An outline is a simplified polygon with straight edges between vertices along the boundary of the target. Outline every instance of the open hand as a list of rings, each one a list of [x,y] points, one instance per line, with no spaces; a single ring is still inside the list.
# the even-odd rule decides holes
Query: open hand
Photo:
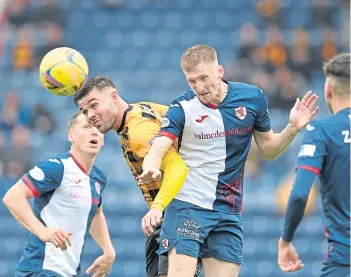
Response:
[[[162,217],[162,211],[156,208],[151,208],[147,214],[143,217],[142,222],[142,229],[144,233],[148,236],[152,234],[154,230],[155,227],[161,223]]]
[[[115,258],[114,254],[113,256],[104,254],[96,259],[92,265],[87,269],[86,274],[92,274],[95,270],[95,273],[91,276],[94,277],[103,277],[107,275],[110,271]]]
[[[303,264],[299,257],[295,248],[291,242],[286,242],[281,238],[280,237],[278,248],[278,264],[280,268],[283,272],[292,272],[300,270],[304,265]]]
[[[68,232],[66,232],[58,228],[45,228],[38,236],[41,241],[45,242],[49,242],[53,244],[56,248],[60,248],[62,251],[67,250],[67,245],[71,246],[70,236],[71,238],[72,233]]]
[[[290,113],[289,122],[291,124],[299,131],[301,131],[312,119],[315,116],[319,109],[319,106],[315,107],[316,104],[318,99],[318,96],[310,91],[308,91],[302,99],[301,102],[299,98],[298,97],[295,103],[295,104]]]

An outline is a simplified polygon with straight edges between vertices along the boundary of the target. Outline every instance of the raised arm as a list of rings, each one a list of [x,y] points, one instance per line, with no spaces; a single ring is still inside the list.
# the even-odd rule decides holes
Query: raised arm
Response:
[[[280,133],[275,133],[271,130],[267,131],[262,131],[255,129],[253,134],[260,153],[264,159],[269,160],[273,160],[280,156],[288,147],[297,135],[311,120],[319,110],[318,106],[315,108],[317,102],[318,96],[309,91],[301,100],[297,99],[295,104],[291,111],[288,124],[284,130]]]

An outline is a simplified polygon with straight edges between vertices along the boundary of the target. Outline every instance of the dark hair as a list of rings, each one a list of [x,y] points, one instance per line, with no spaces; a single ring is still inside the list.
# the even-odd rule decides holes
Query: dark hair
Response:
[[[326,76],[330,76],[347,81],[349,81],[350,75],[350,53],[342,53],[335,56],[330,60],[328,62],[324,64],[323,69],[324,72]]]
[[[67,126],[68,130],[68,131],[72,128],[75,123],[77,118],[81,113],[81,111],[77,111],[79,112],[74,113],[71,118],[68,122]]]
[[[100,90],[106,87],[111,87],[115,88],[115,85],[113,81],[107,76],[97,76],[87,80],[83,87],[74,95],[74,102],[78,107],[78,101],[84,97],[91,91],[94,89],[98,89]]]

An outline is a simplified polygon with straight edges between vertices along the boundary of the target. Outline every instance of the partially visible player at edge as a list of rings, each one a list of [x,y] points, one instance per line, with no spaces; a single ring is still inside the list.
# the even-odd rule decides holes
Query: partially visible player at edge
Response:
[[[71,143],[70,151],[53,157],[38,164],[18,181],[4,196],[3,201],[17,221],[30,231],[29,238],[19,262],[16,267],[15,277],[34,277],[38,276],[57,277],[75,276],[79,275],[81,270],[80,265],[81,255],[86,235],[88,231],[103,251],[103,255],[97,258],[87,270],[87,275],[95,272],[94,277],[102,277],[107,275],[115,258],[115,251],[111,242],[105,217],[102,208],[102,195],[106,185],[106,178],[103,174],[94,164],[95,158],[103,145],[104,137],[97,129],[87,122],[81,113],[76,113],[70,120],[68,126],[68,138]],[[35,196],[33,203],[33,211],[27,200]]]
[[[303,265],[297,262],[299,257],[292,243],[295,232],[304,215],[304,211],[310,190],[316,176],[320,174],[321,185],[320,189],[323,211],[323,218],[326,236],[329,246],[320,277],[350,277],[350,145],[351,141],[350,130],[350,53],[342,53],[333,58],[323,67],[326,78],[324,90],[325,98],[332,115],[320,120],[315,121],[307,126],[302,146],[298,155],[296,175],[294,184],[291,192],[285,217],[284,229],[279,242],[278,263],[282,271],[287,272],[299,270]]]
[[[224,69],[218,62],[215,49],[206,45],[196,45],[186,50],[181,60],[181,67],[191,89],[173,101],[163,121],[163,126],[160,132],[160,136],[155,139],[150,151],[144,159],[143,167],[144,171],[139,180],[147,183],[159,174],[160,161],[177,137],[180,145],[179,152],[189,169],[185,182],[179,193],[166,209],[161,231],[160,254],[169,254],[169,277],[191,276],[195,270],[196,262],[199,256],[203,259],[205,277],[229,277],[237,276],[243,260],[242,254],[243,238],[241,207],[242,199],[242,183],[245,163],[253,134],[261,155],[268,160],[277,158],[289,145],[295,137],[317,112],[318,108],[314,108],[318,97],[310,91],[301,99],[297,99],[290,113],[289,123],[281,133],[275,134],[271,129],[266,100],[262,90],[251,85],[223,80]]]
[[[99,129],[100,132],[105,133],[111,130],[115,130],[119,135],[125,159],[136,179],[142,174],[142,164],[144,157],[151,147],[152,140],[158,135],[162,123],[162,119],[168,110],[167,106],[146,102],[131,104],[126,103],[120,96],[113,82],[109,77],[103,76],[98,76],[88,80],[85,85],[74,97],[74,101],[78,105],[88,121]],[[162,214],[164,210],[180,189],[186,177],[188,170],[184,162],[180,157],[175,148],[172,147],[163,158],[161,165],[161,169],[163,173],[163,177],[162,181],[158,180],[147,184],[138,183],[150,210],[142,220],[142,227],[145,234],[148,235],[145,246],[146,262],[146,272],[148,277],[167,276],[168,265],[168,261],[167,257],[160,257],[156,252],[159,246],[160,225]],[[198,272],[202,265],[199,263]],[[152,227],[156,227],[154,231]]]

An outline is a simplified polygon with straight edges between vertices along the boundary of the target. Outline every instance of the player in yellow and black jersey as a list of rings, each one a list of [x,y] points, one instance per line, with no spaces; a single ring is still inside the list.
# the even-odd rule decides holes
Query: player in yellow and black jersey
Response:
[[[151,144],[154,137],[158,135],[158,132],[162,123],[162,118],[168,110],[167,106],[151,103],[142,102],[142,103],[131,104],[124,113],[121,124],[117,131],[120,136],[120,139],[124,155],[127,162],[132,171],[135,178],[137,179],[142,172],[142,166],[143,158],[149,150]],[[164,209],[164,203],[158,202],[154,203],[157,194],[161,186],[161,180],[148,184],[139,184],[141,190],[148,204],[149,208],[156,206],[162,210]]]
[[[112,80],[107,77],[95,77],[88,80],[85,85],[74,97],[74,102],[78,105],[82,112],[86,117],[89,123],[93,124],[100,132],[105,133],[113,129],[119,134],[123,150],[124,156],[136,179],[141,175],[143,159],[150,149],[153,140],[158,134],[162,124],[162,119],[168,110],[168,106],[145,102],[136,103],[131,105],[127,103],[120,97]],[[150,210],[143,219],[143,230],[148,236],[145,249],[146,253],[146,269],[148,277],[167,276],[168,266],[168,262],[167,257],[157,255],[155,250],[158,250],[159,244],[160,225],[163,211],[178,192],[183,184],[187,174],[187,167],[175,148],[173,146],[167,153],[163,159],[161,164],[162,180],[155,181],[148,184],[138,184],[141,189]],[[201,266],[199,262],[198,272],[194,276],[198,276]]]

